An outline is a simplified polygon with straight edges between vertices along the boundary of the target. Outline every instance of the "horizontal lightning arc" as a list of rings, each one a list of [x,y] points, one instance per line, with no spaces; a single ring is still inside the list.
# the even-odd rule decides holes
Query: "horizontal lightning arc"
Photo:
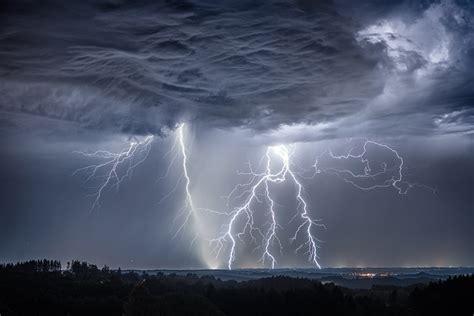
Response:
[[[415,187],[419,187],[431,190],[433,193],[437,193],[435,189],[425,185],[417,183],[413,183],[403,180],[404,159],[397,150],[388,145],[363,138],[364,142],[361,147],[362,151],[358,154],[353,154],[354,148],[351,149],[348,154],[342,155],[336,155],[330,150],[324,151],[315,161],[313,165],[314,171],[313,177],[317,174],[322,172],[335,175],[347,183],[352,185],[358,189],[365,191],[372,190],[378,188],[395,188],[398,193],[403,195],[408,193],[409,190]],[[347,161],[352,159],[360,162],[363,167],[363,173],[357,173],[348,169],[327,168],[321,169],[319,166],[319,158],[328,152],[329,157],[335,160],[342,160]],[[386,150],[394,155],[395,164],[392,169],[387,169],[387,161],[381,164],[381,170],[374,171],[371,165],[371,161],[368,157],[368,145]],[[369,185],[362,183],[366,180],[370,180],[373,184]],[[383,177],[382,181],[378,180]]]

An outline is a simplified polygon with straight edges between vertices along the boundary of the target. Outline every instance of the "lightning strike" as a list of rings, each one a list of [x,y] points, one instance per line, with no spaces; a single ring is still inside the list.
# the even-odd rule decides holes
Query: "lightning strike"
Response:
[[[196,219],[196,212],[193,201],[192,195],[190,190],[191,182],[188,170],[188,159],[186,146],[184,136],[184,132],[185,124],[183,123],[178,126],[177,132],[177,139],[179,143],[182,157],[182,169],[183,175],[185,179],[185,191],[186,195],[185,206],[182,210],[177,216],[181,216],[184,211],[185,215],[185,219],[184,220],[176,232],[174,237],[176,237],[181,231],[188,223],[191,216],[194,216],[194,219]]]
[[[247,182],[237,184],[227,197],[227,207],[231,209],[227,212],[195,207],[191,190],[191,179],[188,168],[189,160],[184,133],[186,125],[180,124],[177,129],[174,144],[164,157],[172,154],[171,162],[162,178],[167,178],[174,163],[181,157],[180,167],[182,171],[172,191],[165,195],[158,203],[167,198],[178,189],[184,178],[185,203],[174,219],[184,218],[173,238],[188,226],[192,217],[196,234],[191,244],[197,239],[200,226],[198,215],[207,213],[226,217],[223,231],[216,238],[207,239],[217,259],[225,249],[229,249],[227,260],[227,268],[232,270],[239,242],[244,242],[243,237],[247,235],[256,246],[254,250],[261,250],[260,261],[264,266],[268,262],[273,270],[277,263],[276,247],[282,255],[283,248],[279,233],[283,228],[272,190],[273,186],[289,182],[294,184],[296,206],[295,213],[290,222],[299,221],[289,241],[303,240],[296,246],[295,253],[303,251],[309,262],[318,268],[321,268],[318,256],[319,241],[314,234],[317,228],[325,228],[325,225],[311,217],[308,204],[304,195],[304,187],[299,178],[312,179],[318,174],[323,173],[334,175],[357,188],[365,191],[380,188],[395,188],[399,194],[405,194],[412,188],[418,186],[433,189],[420,184],[407,182],[403,179],[404,159],[397,151],[388,145],[365,139],[360,147],[352,147],[347,154],[334,154],[330,148],[317,157],[313,166],[314,171],[311,177],[306,177],[295,168],[306,171],[291,161],[295,151],[290,151],[286,145],[268,146],[259,163],[266,163],[262,172],[256,172],[249,161],[247,172],[237,172],[237,174],[250,177]],[[109,188],[118,190],[121,183],[132,175],[134,169],[145,161],[149,155],[154,136],[148,136],[140,140],[132,139],[126,149],[117,153],[101,150],[90,153],[76,152],[86,157],[104,160],[104,162],[87,166],[76,170],[74,174],[84,172],[87,176],[84,183],[99,183],[94,186],[92,210],[100,207],[100,200],[105,190]],[[330,160],[344,163],[359,162],[363,172],[333,167],[321,168],[321,160],[326,154]],[[376,166],[373,160],[369,159],[369,151],[372,147],[390,154],[391,158]],[[263,216],[268,220],[262,225],[258,225],[255,218],[256,212],[255,203],[264,204],[267,210]],[[239,206],[231,207],[235,202]]]
[[[145,161],[149,154],[154,136],[147,136],[140,140],[134,138],[129,141],[129,147],[120,152],[116,153],[103,150],[99,150],[91,153],[76,151],[74,152],[88,158],[94,158],[104,160],[104,162],[87,166],[76,170],[73,175],[84,172],[87,176],[84,182],[86,184],[96,180],[99,183],[92,187],[96,190],[90,195],[95,198],[91,208],[91,212],[96,209],[100,209],[100,200],[105,190],[110,187],[118,190],[122,182],[126,179],[131,177],[134,169]]]
[[[171,170],[176,161],[181,157],[180,167],[181,171],[177,179],[175,186],[158,201],[157,206],[167,199],[180,188],[181,183],[184,178],[185,181],[184,189],[185,193],[185,199],[184,204],[177,213],[173,222],[174,223],[184,217],[179,226],[174,232],[173,239],[177,237],[181,232],[189,223],[190,219],[193,218],[196,225],[197,217],[196,210],[191,192],[191,179],[188,170],[188,151],[185,140],[185,124],[181,122],[176,130],[174,142],[171,148],[163,157],[164,158],[171,156],[171,159],[164,175],[158,178],[159,180],[168,178]],[[198,236],[197,232],[191,244],[195,241]]]
[[[282,247],[280,239],[278,236],[278,217],[275,208],[275,202],[270,191],[270,184],[279,184],[288,181],[292,181],[296,187],[296,194],[295,198],[298,203],[295,216],[299,216],[302,222],[296,230],[291,240],[296,240],[304,231],[305,241],[297,247],[296,252],[304,248],[309,261],[320,269],[317,253],[318,246],[316,237],[313,236],[315,227],[325,227],[319,221],[311,218],[308,209],[308,204],[303,196],[303,186],[292,169],[290,160],[291,154],[287,147],[283,145],[268,147],[263,158],[266,162],[266,167],[264,172],[260,173],[255,173],[249,163],[249,173],[239,173],[249,175],[251,178],[249,182],[245,184],[240,184],[233,190],[229,196],[230,199],[238,188],[244,188],[243,192],[236,197],[242,197],[246,196],[242,205],[234,208],[230,215],[230,221],[225,225],[226,229],[219,237],[211,240],[211,244],[214,244],[214,251],[217,257],[226,244],[230,242],[230,249],[227,264],[228,268],[231,269],[236,256],[237,239],[241,240],[241,236],[248,232],[253,241],[256,242],[256,238],[254,234],[258,234],[262,238],[263,250],[261,260],[264,265],[268,259],[273,269],[277,262],[275,255],[271,249],[274,244],[277,244],[281,252]],[[264,197],[267,202],[270,217],[268,230],[264,232],[259,228],[255,226],[253,204],[260,201],[259,196],[259,189],[264,191]],[[272,169],[272,157],[277,156],[281,162],[282,167],[274,171]],[[243,226],[239,231],[237,222],[242,216],[245,221]]]
[[[313,166],[314,170],[314,175],[325,172],[326,173],[335,175],[344,181],[361,190],[367,191],[379,188],[387,188],[394,187],[399,194],[405,194],[411,189],[415,187],[422,187],[431,190],[435,193],[435,189],[421,184],[408,182],[403,179],[404,160],[398,151],[388,145],[371,140],[363,139],[364,142],[360,148],[354,147],[346,154],[340,155],[336,155],[329,149],[317,157]],[[349,169],[327,168],[319,168],[319,160],[326,152],[333,160],[348,161],[352,160],[360,162],[363,168],[363,172],[356,172]],[[379,167],[375,167],[368,156],[368,146],[384,150],[393,155],[393,162],[387,161],[381,162]],[[357,154],[353,153],[357,150],[361,152]],[[393,165],[389,168],[389,164]]]

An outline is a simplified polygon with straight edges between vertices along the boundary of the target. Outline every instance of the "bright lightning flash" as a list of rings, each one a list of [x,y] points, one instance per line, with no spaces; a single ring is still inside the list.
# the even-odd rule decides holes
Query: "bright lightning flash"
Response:
[[[120,152],[115,153],[108,151],[100,150],[90,153],[77,151],[75,152],[89,158],[94,158],[104,160],[102,163],[87,166],[76,170],[73,175],[83,172],[85,172],[87,176],[85,180],[86,184],[95,181],[99,183],[93,186],[94,190],[93,194],[94,200],[91,211],[100,208],[100,200],[105,190],[109,187],[118,190],[121,183],[132,175],[134,169],[139,165],[145,161],[149,154],[154,136],[146,136],[141,140],[133,139],[129,141],[129,147]]]
[[[305,253],[308,257],[309,261],[320,268],[318,260],[317,251],[318,248],[317,239],[313,236],[315,227],[324,227],[324,225],[311,218],[308,209],[308,204],[303,196],[304,187],[296,176],[291,164],[290,159],[292,155],[286,146],[281,145],[277,146],[271,146],[267,148],[264,159],[266,159],[266,168],[264,172],[260,173],[255,173],[249,163],[249,173],[239,173],[251,176],[249,183],[239,185],[232,191],[228,198],[231,198],[238,188],[246,188],[238,197],[245,196],[243,204],[234,208],[232,212],[228,213],[231,216],[229,222],[225,225],[226,229],[219,237],[211,240],[211,244],[214,244],[214,251],[217,257],[226,244],[230,242],[230,250],[227,265],[230,270],[236,256],[237,239],[241,239],[242,235],[248,232],[255,243],[257,239],[254,234],[258,234],[262,238],[263,250],[261,261],[269,260],[273,269],[277,262],[275,255],[270,248],[276,243],[282,251],[282,245],[278,236],[278,230],[281,226],[278,223],[278,217],[275,208],[275,203],[270,192],[270,184],[278,184],[287,181],[292,181],[296,188],[296,194],[295,198],[298,203],[295,217],[300,217],[302,222],[297,228],[291,240],[295,241],[300,234],[304,234],[305,240],[302,244],[297,247],[296,252],[302,249],[306,249]],[[270,217],[268,230],[264,232],[259,228],[255,226],[253,204],[259,201],[259,189],[264,191],[264,197],[267,202]],[[282,167],[275,171],[272,170],[272,158],[276,156],[281,162]],[[237,222],[240,217],[244,217],[245,223],[239,230]]]
[[[179,126],[177,130],[177,139],[179,142],[182,158],[182,164],[183,174],[186,182],[185,185],[186,200],[186,204],[183,210],[185,213],[185,219],[180,226],[176,232],[175,236],[180,233],[180,232],[188,223],[191,216],[194,216],[195,221],[197,219],[196,212],[193,201],[191,192],[190,191],[191,182],[188,170],[188,160],[187,151],[184,138],[184,130],[185,126],[183,122]]]
[[[197,225],[197,219],[196,208],[195,208],[191,191],[191,180],[188,169],[188,151],[185,140],[185,123],[180,123],[176,131],[176,136],[173,145],[163,158],[165,158],[172,153],[171,159],[167,169],[165,175],[159,178],[160,179],[168,178],[171,169],[180,156],[181,158],[181,175],[177,178],[176,185],[158,201],[157,205],[160,204],[178,190],[183,179],[185,180],[185,184],[184,189],[186,196],[184,205],[176,215],[175,222],[180,218],[184,218],[177,230],[175,232],[173,238],[176,238],[184,228],[188,225],[191,218],[194,220],[194,224]],[[196,236],[193,241],[198,237],[196,232]],[[180,150],[176,150],[178,146]]]
[[[255,250],[261,249],[260,261],[264,264],[268,261],[273,269],[277,263],[277,256],[274,251],[276,245],[281,255],[283,247],[278,232],[283,229],[272,190],[272,186],[289,182],[295,185],[296,210],[291,222],[297,219],[299,224],[295,229],[290,241],[302,240],[296,248],[295,253],[303,250],[309,262],[321,269],[318,260],[318,239],[313,235],[318,227],[326,228],[320,221],[312,218],[309,212],[309,206],[304,195],[304,188],[297,175],[303,178],[310,179],[321,173],[332,174],[361,190],[370,190],[380,188],[395,188],[399,194],[405,194],[412,188],[418,186],[433,189],[420,184],[407,182],[403,178],[404,160],[398,152],[388,145],[365,139],[360,147],[353,147],[347,154],[337,155],[330,150],[325,151],[317,157],[313,166],[314,172],[309,178],[294,170],[305,170],[291,162],[294,152],[290,151],[286,145],[268,146],[260,162],[265,162],[265,169],[261,172],[255,172],[252,165],[248,163],[249,172],[238,172],[238,174],[248,176],[249,180],[236,186],[227,197],[227,206],[235,203],[239,205],[226,212],[195,207],[191,190],[191,180],[188,168],[189,158],[184,135],[185,125],[181,123],[177,128],[175,142],[166,156],[173,152],[172,158],[164,177],[168,177],[172,165],[181,156],[182,173],[172,191],[165,195],[158,203],[167,198],[177,190],[182,180],[185,179],[185,202],[175,219],[184,218],[174,237],[187,227],[192,219],[196,235],[191,244],[197,239],[200,228],[199,216],[210,213],[221,216],[225,216],[226,220],[221,233],[216,238],[208,239],[212,250],[217,258],[228,248],[227,265],[231,270],[235,260],[239,241],[243,243],[243,235],[248,235],[256,246]],[[107,188],[114,188],[118,190],[121,183],[132,175],[134,169],[145,161],[149,155],[154,137],[149,135],[141,140],[132,139],[126,149],[117,153],[101,150],[90,153],[77,152],[85,157],[101,159],[102,163],[90,165],[76,170],[74,174],[84,172],[87,176],[84,183],[97,183],[94,187],[92,210],[99,208],[102,195]],[[344,163],[358,162],[364,171],[357,172],[350,169],[330,167],[321,168],[321,160],[325,154],[329,161]],[[265,215],[267,222],[259,226],[255,220],[255,204],[262,203],[262,196],[268,211]],[[376,165],[374,160],[369,160],[369,148],[385,151],[391,158]],[[179,145],[179,151],[175,150]]]

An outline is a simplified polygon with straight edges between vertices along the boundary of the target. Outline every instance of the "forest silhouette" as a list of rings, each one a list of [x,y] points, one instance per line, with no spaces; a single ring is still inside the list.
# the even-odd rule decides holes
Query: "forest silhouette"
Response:
[[[395,286],[374,286],[370,289],[351,289],[338,286],[332,283],[323,284],[315,280],[279,276],[239,282],[235,281],[223,281],[212,276],[182,275],[160,273],[152,275],[146,273],[124,272],[120,270],[112,270],[105,266],[99,269],[96,265],[77,261],[68,262],[63,270],[60,261],[50,260],[35,260],[13,264],[0,265],[0,316],[17,315],[172,315],[378,315],[474,315],[474,275],[468,275],[451,277],[447,280],[405,287]]]

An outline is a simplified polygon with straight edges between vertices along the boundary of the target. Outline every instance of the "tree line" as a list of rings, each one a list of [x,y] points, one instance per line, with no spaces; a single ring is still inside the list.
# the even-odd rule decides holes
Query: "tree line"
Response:
[[[199,276],[195,274],[182,275],[157,273],[153,275],[119,270],[112,270],[106,266],[99,269],[96,265],[78,261],[69,262],[64,268],[58,260],[34,260],[15,264],[0,264],[0,312],[1,316],[20,315],[135,315],[141,316],[154,315],[362,315],[382,316],[387,315],[472,315],[474,311],[474,276],[470,275],[451,277],[446,280],[406,287],[394,286],[374,286],[370,289],[349,289],[330,283],[323,284],[315,280],[278,276],[241,282],[221,280],[212,276]]]

